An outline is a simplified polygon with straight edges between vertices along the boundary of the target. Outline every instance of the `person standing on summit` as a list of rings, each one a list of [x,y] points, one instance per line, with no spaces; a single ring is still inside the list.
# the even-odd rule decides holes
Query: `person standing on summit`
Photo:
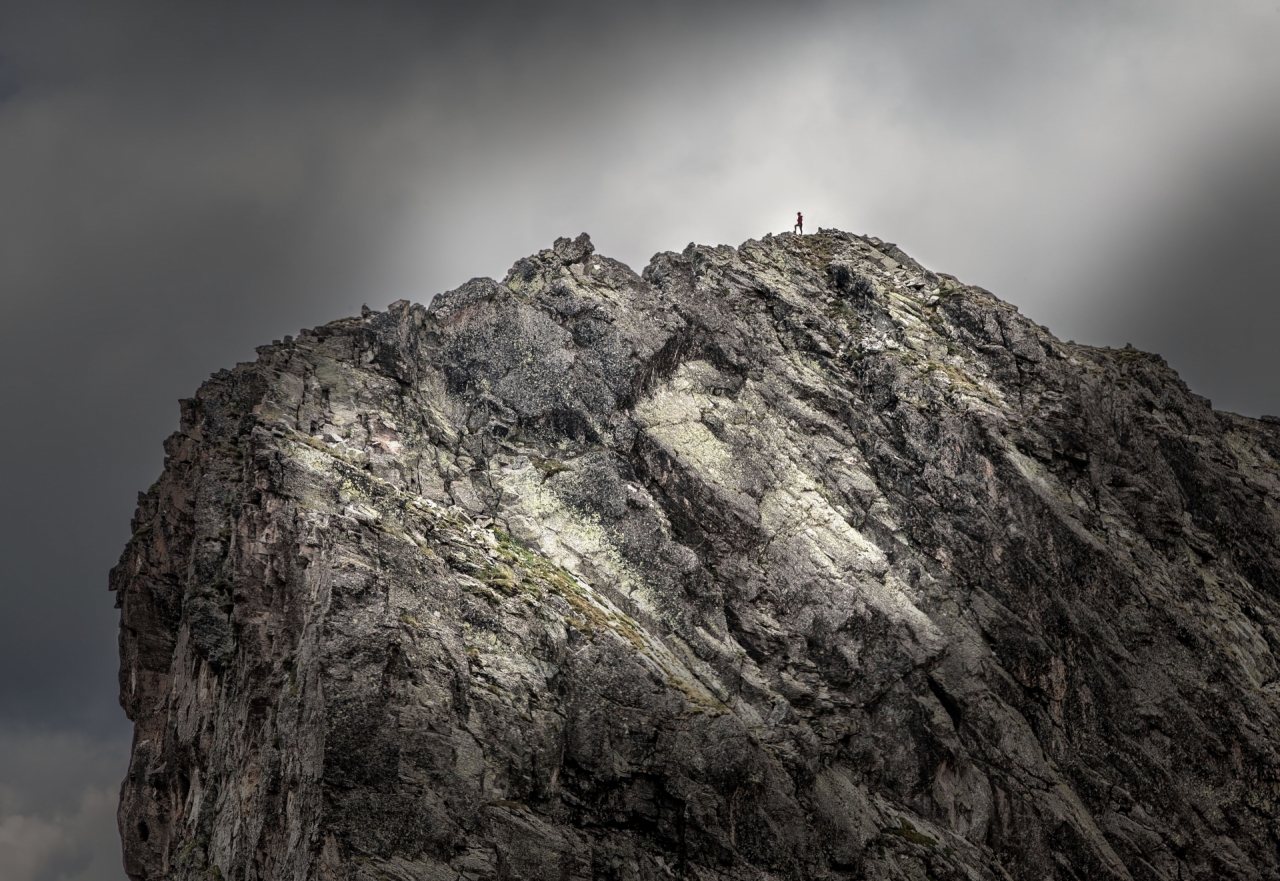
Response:
[[[803,235],[803,218],[802,213],[798,211],[797,213],[796,220],[793,231],[802,235]]]

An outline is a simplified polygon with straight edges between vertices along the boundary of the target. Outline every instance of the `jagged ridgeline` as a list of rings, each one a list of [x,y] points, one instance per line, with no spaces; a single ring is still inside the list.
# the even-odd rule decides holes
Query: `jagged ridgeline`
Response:
[[[135,880],[452,881],[459,879],[1250,879],[1279,877],[1280,425],[1211,410],[1155,355],[1066,344],[985,291],[927,271],[890,243],[835,231],[658,254],[642,275],[597,254],[585,235],[518,262],[502,283],[478,278],[422,307],[403,302],[260,348],[258,361],[216,374],[185,402],[160,481],[140,497],[133,537],[111,579],[121,610],[121,699],[137,731],[119,813],[128,872]]]

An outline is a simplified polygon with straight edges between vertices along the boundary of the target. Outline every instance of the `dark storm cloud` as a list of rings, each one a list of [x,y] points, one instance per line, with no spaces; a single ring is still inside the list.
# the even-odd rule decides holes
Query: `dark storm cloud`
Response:
[[[210,372],[253,357],[253,345],[404,296],[422,301],[477,274],[501,275],[514,260],[562,235],[589,229],[601,250],[635,264],[691,240],[733,243],[786,227],[798,207],[812,223],[888,236],[933,267],[988,286],[1067,338],[1157,348],[1214,402],[1250,413],[1279,410],[1271,377],[1276,291],[1268,255],[1274,241],[1280,96],[1280,10],[1246,0],[1199,3],[808,3],[652,1],[644,3],[7,3],[0,7],[0,386],[6,429],[0,436],[6,498],[0,531],[5,612],[0,618],[0,753],[75,769],[40,802],[36,777],[0,760],[0,829],[26,828],[31,846],[0,861],[23,866],[17,880],[119,878],[103,846],[107,782],[123,775],[125,725],[115,704],[115,618],[104,577],[126,539],[133,495],[160,473],[160,440],[176,426],[177,405]]]

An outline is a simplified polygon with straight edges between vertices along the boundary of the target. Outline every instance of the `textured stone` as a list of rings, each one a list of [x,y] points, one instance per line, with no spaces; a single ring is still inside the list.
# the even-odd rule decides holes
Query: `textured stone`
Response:
[[[835,231],[657,255],[642,276],[596,253],[585,235],[518,262],[502,283],[479,278],[423,307],[402,302],[259,349],[258,361],[215,374],[183,408],[161,479],[139,499],[133,537],[111,579],[121,610],[121,698],[137,733],[119,812],[128,872],[134,879],[597,879],[1000,878],[1279,878],[1280,696],[1280,425],[1214,411],[1154,355],[1065,344],[988,293],[926,270],[892,244]]]

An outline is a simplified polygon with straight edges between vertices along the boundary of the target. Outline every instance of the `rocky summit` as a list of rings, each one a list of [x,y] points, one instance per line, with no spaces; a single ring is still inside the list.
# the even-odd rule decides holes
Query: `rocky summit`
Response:
[[[767,879],[1253,879],[1280,878],[1280,424],[1215,411],[1155,355],[1065,343],[986,291],[930,271],[881,239],[830,230],[657,255],[641,275],[596,253],[585,234],[518,262],[502,282],[478,278],[421,306],[402,301],[259,348],[257,360],[214,375],[182,408],[160,480],[140,497],[131,539],[110,579],[121,611],[121,700],[136,730],[119,813],[127,871],[136,881],[357,881]]]

